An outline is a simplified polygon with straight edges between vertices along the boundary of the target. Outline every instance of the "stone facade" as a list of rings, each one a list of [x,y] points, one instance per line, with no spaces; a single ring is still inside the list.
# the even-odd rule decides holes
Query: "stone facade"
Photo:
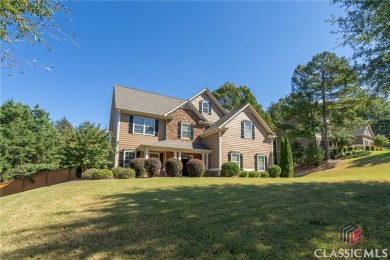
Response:
[[[204,126],[197,123],[199,120],[198,116],[191,110],[187,109],[184,109],[180,108],[182,109],[177,109],[173,114],[173,119],[167,121],[166,128],[166,139],[169,140],[176,140],[184,142],[196,142],[200,143],[201,141],[200,134],[205,130]],[[180,122],[185,123],[189,123],[194,125],[194,139],[192,140],[178,138],[178,123]]]

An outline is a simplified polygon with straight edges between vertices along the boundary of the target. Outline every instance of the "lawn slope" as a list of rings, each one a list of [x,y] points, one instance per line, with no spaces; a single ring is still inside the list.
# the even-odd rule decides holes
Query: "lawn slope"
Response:
[[[348,160],[336,168],[294,179],[208,178],[157,178],[124,180],[78,181],[43,188],[0,198],[0,259],[39,258],[49,259],[92,258],[197,258],[290,259],[313,258],[313,253],[316,248],[334,249],[350,247],[339,240],[338,228],[348,222],[354,222],[363,228],[364,238],[355,248],[382,248],[390,246],[389,225],[390,213],[390,152],[379,152],[364,158]]]

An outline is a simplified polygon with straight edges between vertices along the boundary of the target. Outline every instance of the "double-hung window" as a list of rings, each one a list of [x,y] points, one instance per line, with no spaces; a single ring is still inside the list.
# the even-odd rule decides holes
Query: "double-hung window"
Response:
[[[124,151],[123,166],[124,167],[129,167],[131,160],[132,160],[136,157],[136,153],[133,151]]]
[[[191,135],[191,125],[188,123],[182,123],[181,128],[181,138],[190,139]]]
[[[245,121],[244,124],[244,137],[247,138],[252,138],[252,122],[248,121]]]
[[[237,163],[240,168],[240,153],[233,153],[232,151],[231,156],[231,162],[233,162]]]
[[[153,119],[136,116],[134,116],[134,133],[141,134],[150,135],[154,135],[155,125],[155,120]]]
[[[265,171],[265,156],[263,155],[257,155],[257,170],[260,171]]]
[[[202,101],[202,113],[209,114],[210,112],[210,103],[207,101]]]

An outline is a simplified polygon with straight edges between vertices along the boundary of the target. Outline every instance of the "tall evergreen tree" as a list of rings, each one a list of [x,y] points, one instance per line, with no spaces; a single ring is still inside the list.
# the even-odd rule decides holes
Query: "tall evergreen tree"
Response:
[[[283,175],[284,177],[291,178],[293,177],[294,173],[293,158],[291,148],[288,139],[286,135],[284,144],[285,146],[285,165],[284,169],[285,171]]]
[[[280,163],[281,173],[281,177],[285,177],[284,174],[286,171],[286,147],[285,142],[286,144],[286,139],[283,135],[280,140],[281,140],[280,147]]]

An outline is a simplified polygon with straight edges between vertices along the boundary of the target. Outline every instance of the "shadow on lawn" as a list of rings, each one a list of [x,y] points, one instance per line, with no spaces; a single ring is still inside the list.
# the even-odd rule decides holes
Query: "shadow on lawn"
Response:
[[[351,162],[351,166],[347,167],[350,168],[356,167],[369,166],[376,165],[386,163],[390,163],[390,152],[385,152],[387,153],[376,154],[378,155],[364,157],[356,159]]]
[[[317,248],[326,248],[349,247],[338,240],[338,228],[348,222],[354,222],[362,227],[364,234],[364,240],[358,244],[358,248],[379,248],[390,244],[390,239],[387,232],[390,228],[388,220],[390,216],[390,185],[386,183],[351,183],[303,183],[256,185],[238,185],[228,184],[203,187],[186,186],[142,192],[114,194],[100,197],[101,203],[88,205],[82,210],[96,217],[80,218],[77,212],[67,211],[56,212],[59,217],[68,217],[76,219],[75,223],[47,226],[41,229],[19,230],[17,235],[20,245],[17,250],[1,254],[2,259],[27,257],[40,258],[110,258],[114,257],[125,258],[239,258],[260,259],[313,258],[313,251]],[[33,238],[49,237],[44,242]]]

